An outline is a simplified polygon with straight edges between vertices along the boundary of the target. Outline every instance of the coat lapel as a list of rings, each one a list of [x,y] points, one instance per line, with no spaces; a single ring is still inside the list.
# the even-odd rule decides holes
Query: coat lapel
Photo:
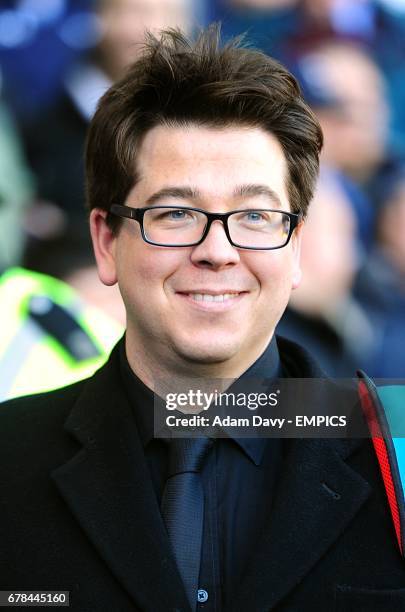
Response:
[[[175,608],[185,611],[190,609],[171,553],[169,541],[162,520],[143,451],[129,405],[121,389],[118,367],[118,357],[116,349],[108,364],[89,380],[65,424],[65,428],[84,446],[71,460],[52,472],[52,477],[61,494],[87,536],[116,577],[141,609],[162,612]]]
[[[292,447],[286,460],[268,526],[260,542],[260,546],[248,567],[240,588],[228,609],[234,612],[248,609],[252,611],[269,611],[298,584],[337,539],[368,497],[371,489],[367,482],[356,472],[345,463],[344,459],[356,444],[339,440],[301,439],[292,441]]]

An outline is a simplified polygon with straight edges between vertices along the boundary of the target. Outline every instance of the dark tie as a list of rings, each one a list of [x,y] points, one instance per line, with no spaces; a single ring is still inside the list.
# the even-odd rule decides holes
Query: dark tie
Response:
[[[210,438],[174,439],[170,441],[168,477],[163,494],[161,508],[179,572],[183,581],[189,602],[193,611],[196,607],[202,543],[204,510],[204,496],[200,472],[203,463],[213,442]]]

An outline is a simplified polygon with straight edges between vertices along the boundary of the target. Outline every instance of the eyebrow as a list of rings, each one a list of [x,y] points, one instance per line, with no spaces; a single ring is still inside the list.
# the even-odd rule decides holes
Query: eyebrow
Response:
[[[244,197],[265,196],[272,200],[281,208],[281,202],[280,198],[276,192],[272,189],[266,185],[258,184],[245,184],[237,187],[234,191],[234,196],[238,197]]]
[[[161,189],[151,195],[145,202],[146,205],[153,205],[159,203],[163,198],[186,199],[200,199],[203,197],[201,192],[197,189],[189,186],[169,186]],[[281,202],[280,198],[276,192],[266,185],[260,184],[243,184],[236,187],[233,192],[233,197],[246,197],[265,196],[273,201],[277,206],[281,208]]]
[[[189,199],[195,199],[200,196],[200,192],[192,187],[170,187],[165,187],[152,194],[146,201],[146,205],[152,205],[158,202],[164,198]]]

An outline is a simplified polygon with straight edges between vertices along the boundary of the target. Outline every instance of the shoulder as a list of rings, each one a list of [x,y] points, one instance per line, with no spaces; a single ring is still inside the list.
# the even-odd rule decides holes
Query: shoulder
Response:
[[[79,448],[78,444],[68,432],[64,430],[64,423],[66,419],[87,381],[54,391],[10,400],[0,405],[0,478],[3,488],[5,505],[13,500],[20,499],[33,488],[43,486],[50,472],[76,454]]]
[[[327,374],[323,370],[312,354],[299,344],[277,334],[276,339],[284,374],[288,377],[297,378],[327,378]]]
[[[43,422],[43,416],[48,415],[51,419],[58,420],[66,413],[77,398],[86,384],[88,379],[87,379],[56,390],[11,399],[0,404],[0,414],[1,432],[9,424],[14,424],[18,423],[21,425],[27,424],[31,425],[38,420]]]
[[[8,400],[0,405],[0,448],[1,464],[6,465],[16,460],[17,456],[24,460],[31,459],[37,453],[41,453],[44,446],[48,445],[48,449],[58,443],[63,445],[63,438],[69,446],[67,434],[63,430],[63,425],[73,406],[87,383],[87,380],[54,391]]]
[[[48,392],[14,399],[0,404],[0,481],[9,492],[22,490],[48,482],[49,474],[55,469],[69,461],[82,449],[82,441],[76,430],[84,430],[89,423],[96,427],[105,410],[109,410],[115,390],[120,388],[115,371],[117,351],[114,349],[109,361],[91,377],[63,388]]]

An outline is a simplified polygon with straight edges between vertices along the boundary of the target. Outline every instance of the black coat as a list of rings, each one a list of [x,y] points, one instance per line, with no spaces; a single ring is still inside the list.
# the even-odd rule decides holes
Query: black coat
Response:
[[[134,420],[122,390],[118,352],[115,348],[108,363],[91,378],[62,390],[7,402],[0,408],[0,589],[70,590],[71,610],[83,612],[125,612],[140,610],[150,612],[188,611],[188,605],[171,553]],[[281,475],[274,505],[258,547],[228,610],[235,612],[262,612],[272,610],[280,612],[383,612],[405,610],[405,563],[400,557],[385,492],[370,441],[301,439],[293,441]],[[316,367],[301,348],[281,339],[279,345],[282,362],[301,376],[320,376]],[[317,401],[326,402],[324,388]]]

